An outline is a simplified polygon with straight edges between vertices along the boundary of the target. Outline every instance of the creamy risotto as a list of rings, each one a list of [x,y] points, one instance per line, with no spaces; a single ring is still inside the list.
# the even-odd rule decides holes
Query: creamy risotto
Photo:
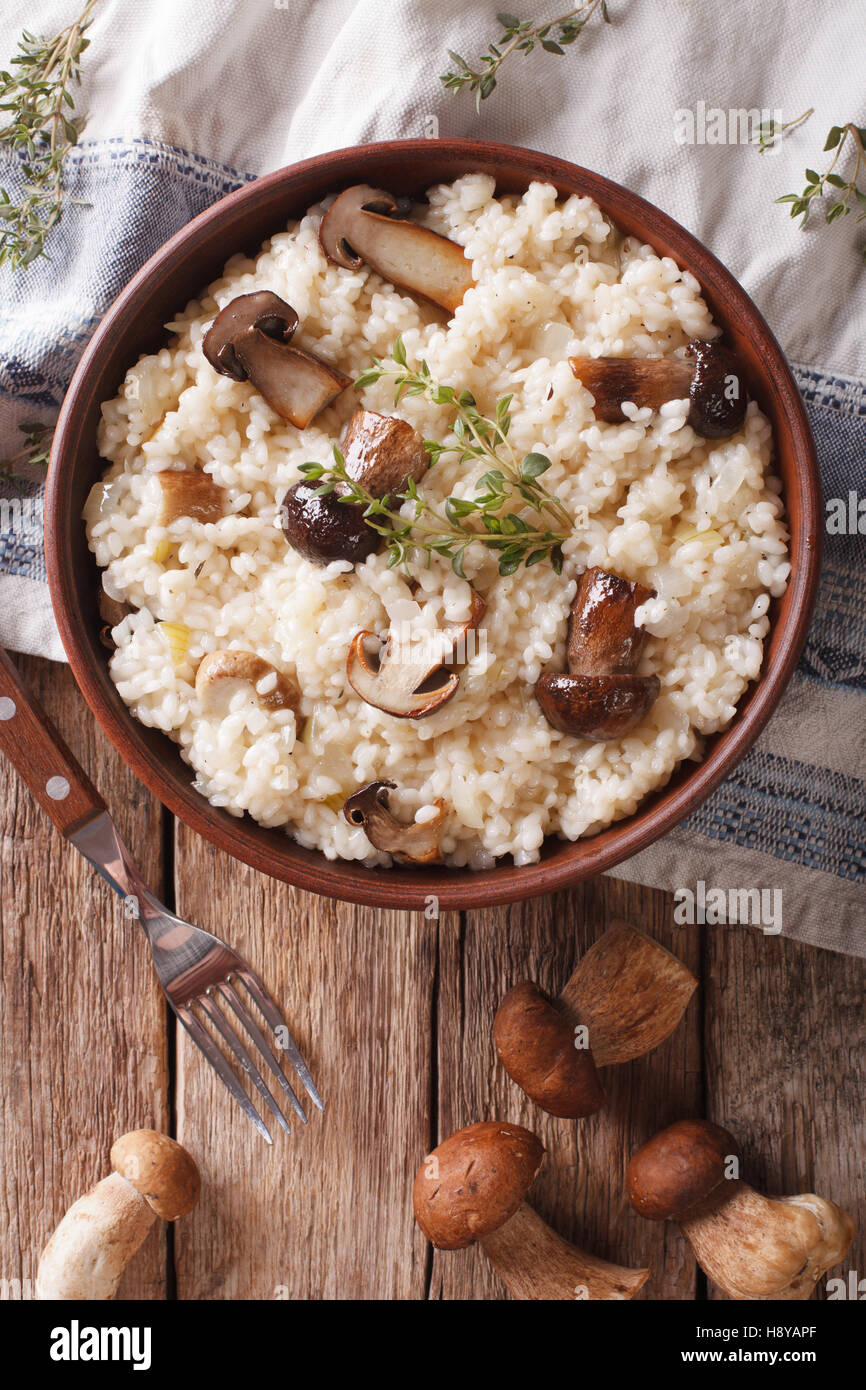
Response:
[[[241,256],[171,324],[171,345],[131,367],[117,397],[104,405],[99,445],[108,467],[86,510],[87,535],[112,601],[110,675],[135,718],[176,740],[200,791],[214,805],[277,828],[329,856],[388,865],[393,857],[342,811],[347,799],[374,782],[395,784],[380,800],[402,824],[437,825],[438,852],[448,864],[484,868],[506,855],[522,866],[537,859],[547,834],[577,840],[629,814],[685,760],[701,758],[704,737],[727,726],[748,683],[759,675],[771,597],[783,593],[789,573],[786,531],[768,421],[753,401],[730,438],[704,438],[687,421],[691,404],[685,392],[653,408],[624,401],[621,424],[596,418],[593,394],[568,363],[570,357],[672,358],[685,363],[687,344],[718,337],[696,279],[645,245],[620,235],[593,202],[535,182],[523,196],[495,197],[491,178],[474,174],[429,191],[429,201],[403,213],[464,248],[474,282],[452,315],[361,264],[333,264],[319,246],[320,205],[266,243],[255,259]],[[401,336],[409,363],[426,362],[433,379],[469,391],[486,416],[511,395],[509,443],[518,458],[537,451],[551,462],[540,481],[574,519],[558,574],[549,557],[501,576],[496,551],[470,544],[459,576],[446,556],[389,566],[390,550],[316,564],[286,541],[282,503],[308,461],[327,464],[358,408],[407,421],[425,439],[453,445],[453,413],[423,396],[406,396],[395,406],[393,376],[339,392],[303,430],[281,418],[249,381],[218,373],[203,354],[203,339],[216,314],[237,297],[268,289],[292,306],[300,321],[293,342],[354,381]],[[586,738],[550,723],[535,692],[541,676],[568,671],[568,623],[582,575],[594,567],[633,586],[638,678],[657,677],[655,697],[637,723],[619,736]],[[374,673],[376,641],[407,627],[418,633],[464,632],[474,621],[473,639],[447,668],[454,694],[422,717],[400,717],[362,697],[346,676],[350,648],[360,632]],[[432,505],[474,496],[487,463],[462,461],[455,451],[439,454],[417,484]],[[167,520],[165,472],[204,474],[221,500],[216,520],[196,504]],[[231,671],[230,652],[254,662],[212,699],[198,673]]]

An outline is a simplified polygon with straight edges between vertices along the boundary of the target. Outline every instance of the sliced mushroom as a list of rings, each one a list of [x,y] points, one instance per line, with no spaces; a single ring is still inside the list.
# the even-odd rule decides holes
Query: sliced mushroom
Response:
[[[204,356],[217,371],[238,381],[248,380],[279,415],[299,428],[305,428],[319,411],[336,398],[350,383],[349,377],[313,355],[291,346],[290,341],[298,325],[298,316],[293,308],[272,291],[260,291],[237,297],[221,310],[209,328],[203,343]]]
[[[352,826],[363,827],[368,839],[375,848],[393,855],[401,863],[430,863],[440,858],[440,838],[444,813],[444,802],[436,801],[437,815],[424,822],[404,823],[395,818],[389,808],[389,790],[395,788],[395,783],[388,781],[378,781],[370,784],[348,798],[343,807],[344,817]]]
[[[219,650],[205,656],[200,663],[196,674],[195,687],[203,712],[209,715],[225,716],[235,694],[242,689],[265,710],[274,711],[289,708],[298,716],[300,709],[300,693],[295,682],[263,658],[251,652],[235,650]]]
[[[365,631],[357,633],[351,643],[347,660],[347,680],[358,695],[368,703],[396,717],[418,719],[432,714],[454,696],[459,684],[458,672],[445,672],[444,665],[456,647],[480,621],[486,608],[484,601],[473,589],[471,613],[467,621],[438,630],[432,643],[426,638],[406,643],[389,636],[377,668],[371,665],[365,649],[366,640],[375,638],[375,634]],[[431,685],[438,672],[442,679]]]
[[[398,417],[378,414],[361,408],[354,413],[347,427],[342,446],[347,475],[375,496],[382,497],[402,492],[410,479],[417,483],[428,469],[430,458],[420,434],[407,422]]]
[[[695,339],[686,348],[689,362],[676,358],[652,358],[572,357],[569,361],[572,372],[594,396],[594,417],[608,423],[621,423],[627,419],[621,408],[625,401],[655,410],[669,400],[689,398],[691,403],[687,422],[697,433],[709,438],[728,437],[741,428],[745,417],[748,395],[736,357],[717,340],[709,341]]]
[[[635,675],[648,635],[634,624],[634,612],[654,594],[649,588],[593,566],[583,574],[571,610],[567,648],[568,674],[545,673],[536,684],[536,697],[549,724],[563,732],[595,741],[623,737],[645,717],[658,695],[661,684],[656,676]]]
[[[98,603],[98,609],[104,625],[100,631],[100,642],[108,650],[115,650],[115,644],[112,639],[111,632],[116,627],[130,614],[135,611],[130,604],[111,598],[100,584]]]
[[[158,524],[166,526],[183,517],[206,523],[215,522],[224,516],[224,491],[204,472],[167,470],[157,474],[161,493],[161,507],[157,520]]]
[[[355,185],[339,195],[322,220],[319,236],[322,251],[334,264],[356,271],[365,263],[382,276],[400,287],[421,295],[453,313],[473,283],[470,264],[460,246],[415,222],[393,215],[400,210],[397,199],[388,192],[365,185]]]
[[[290,545],[312,563],[326,565],[335,560],[346,560],[356,565],[383,545],[383,536],[365,522],[361,506],[343,501],[334,493],[317,496],[317,484],[301,481],[288,490],[281,503],[281,523],[284,534]]]

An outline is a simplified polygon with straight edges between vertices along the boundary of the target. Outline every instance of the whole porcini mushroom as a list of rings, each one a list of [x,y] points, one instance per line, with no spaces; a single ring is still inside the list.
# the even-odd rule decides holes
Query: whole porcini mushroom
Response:
[[[543,1160],[544,1150],[536,1135],[520,1126],[496,1120],[466,1126],[444,1141],[421,1163],[413,1186],[414,1217],[427,1239],[440,1250],[458,1250],[478,1241],[511,1295],[517,1300],[630,1300],[644,1284],[650,1271],[629,1269],[600,1259],[572,1245],[555,1232],[523,1201]]]
[[[743,426],[749,395],[736,356],[717,340],[694,339],[686,349],[687,360],[673,357],[659,358],[571,357],[569,362],[572,372],[594,396],[594,417],[608,423],[621,423],[627,419],[621,407],[625,401],[657,411],[664,402],[689,397],[690,406],[687,422],[697,433],[707,438],[729,437]]]
[[[466,292],[473,284],[471,266],[460,246],[414,221],[394,216],[400,209],[396,198],[388,192],[365,185],[355,185],[342,192],[324,215],[319,232],[320,247],[330,261],[344,268],[358,270],[365,263],[384,278],[400,287],[421,295],[451,312],[459,306]]]
[[[277,414],[299,428],[304,429],[317,414],[350,384],[350,378],[315,356],[290,345],[298,323],[298,315],[290,305],[272,291],[258,291],[237,297],[223,308],[210,326],[203,340],[203,352],[209,363],[220,373],[238,381],[249,380]]]
[[[354,635],[349,649],[346,672],[349,684],[365,702],[396,717],[418,719],[434,713],[453,697],[459,685],[459,674],[455,671],[447,671],[444,664],[480,621],[486,609],[486,603],[473,588],[469,618],[463,622],[450,624],[434,633],[409,634],[409,641],[390,634],[376,666],[370,664],[365,643],[375,639],[375,634],[363,630]]]
[[[689,970],[661,944],[623,922],[615,922],[584,954],[558,997],[552,1000],[530,981],[521,982],[505,994],[494,1019],[494,1044],[505,1070],[534,1102],[549,1113],[561,1118],[583,1118],[598,1111],[606,1100],[597,1067],[626,1063],[658,1047],[676,1028],[698,983]]]
[[[140,1247],[157,1218],[175,1222],[194,1208],[200,1195],[200,1176],[196,1163],[186,1149],[170,1137],[151,1130],[137,1130],[124,1135],[111,1149],[112,1173],[71,1205],[41,1254],[37,1273],[36,1298],[45,1301],[109,1300],[114,1297],[125,1268]]]
[[[265,659],[252,652],[232,649],[215,651],[206,655],[199,664],[196,675],[195,688],[202,711],[207,714],[225,715],[235,695],[242,689],[250,701],[269,712],[290,708],[297,716],[300,711],[300,692],[295,682]]]
[[[594,566],[583,573],[571,609],[567,645],[568,673],[544,673],[536,683],[535,694],[549,724],[563,732],[597,742],[627,735],[645,717],[658,695],[661,684],[657,676],[642,676],[635,674],[649,634],[634,623],[635,611],[654,594],[650,588]]]
[[[370,842],[375,848],[393,855],[398,862],[420,864],[434,862],[440,858],[440,840],[445,804],[439,800],[436,804],[436,814],[426,821],[407,823],[398,820],[390,811],[388,792],[397,786],[391,781],[377,781],[369,784],[348,798],[343,807],[344,818],[354,827],[362,827]]]
[[[640,1214],[652,1220],[674,1219],[679,1223],[706,1275],[733,1300],[808,1300],[822,1274],[845,1257],[855,1230],[852,1216],[830,1201],[810,1193],[784,1198],[768,1198],[739,1179],[739,1145],[728,1131],[706,1120],[682,1120],[659,1132],[635,1153],[626,1172],[627,1189],[632,1206]]]

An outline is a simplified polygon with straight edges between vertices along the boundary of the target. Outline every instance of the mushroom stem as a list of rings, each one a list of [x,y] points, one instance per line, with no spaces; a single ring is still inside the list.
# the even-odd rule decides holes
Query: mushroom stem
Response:
[[[768,1198],[741,1181],[726,1183],[679,1222],[693,1249],[696,1259],[710,1279],[733,1300],[808,1300],[822,1274],[842,1260],[854,1235],[854,1222],[849,1214],[828,1200],[809,1193],[786,1198]]]
[[[676,1028],[698,983],[687,967],[661,944],[622,921],[614,922],[583,956],[555,1001],[571,1025],[585,1025],[597,1067],[628,1062],[658,1047]]]
[[[113,1298],[125,1268],[142,1244],[156,1219],[155,1213],[145,1198],[119,1173],[113,1172],[71,1205],[40,1256],[36,1285],[37,1301],[109,1300]]]
[[[649,1269],[634,1270],[602,1260],[573,1245],[560,1236],[524,1201],[505,1224],[481,1238],[481,1245],[512,1297],[519,1300],[538,1301],[560,1300],[619,1301],[632,1299],[648,1278]]]
[[[697,433],[707,438],[726,438],[739,431],[745,419],[748,395],[736,356],[717,340],[694,339],[687,347],[688,362],[677,358],[651,358],[573,357],[568,360],[573,374],[594,395],[594,417],[607,423],[622,423],[626,418],[621,407],[627,400],[639,408],[659,409],[666,401],[689,397],[690,406],[687,422]]]

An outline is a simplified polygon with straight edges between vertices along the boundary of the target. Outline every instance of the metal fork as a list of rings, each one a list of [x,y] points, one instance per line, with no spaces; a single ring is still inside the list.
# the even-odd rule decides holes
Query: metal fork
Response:
[[[274,1033],[277,1049],[289,1059],[314,1106],[324,1109],[317,1088],[279,1010],[258,975],[234,950],[210,933],[187,922],[170,912],[145,886],[107,810],[105,803],[25,685],[5,651],[0,647],[0,746],[57,828],[84,855],[123,900],[130,916],[136,917],[145,931],[160,984],[178,1019],[265,1140],[272,1144],[272,1136],[212,1034],[219,1036],[278,1123],[289,1134],[289,1124],[251,1055],[248,1044],[251,1040],[295,1113],[304,1124],[307,1118],[275,1050],[249,1009],[252,1000]],[[210,1032],[193,1007],[198,1007],[214,1031]]]

